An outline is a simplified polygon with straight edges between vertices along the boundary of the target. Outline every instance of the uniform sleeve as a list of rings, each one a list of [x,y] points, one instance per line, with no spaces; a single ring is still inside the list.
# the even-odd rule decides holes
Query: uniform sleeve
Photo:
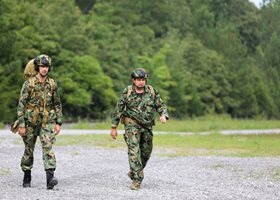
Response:
[[[25,118],[24,120],[25,112],[25,108],[29,99],[29,82],[27,81],[25,81],[22,87],[20,94],[20,96],[17,109],[17,117],[19,121],[19,127],[21,128],[25,127]]]
[[[127,88],[125,88],[122,93],[120,98],[119,101],[118,101],[114,111],[112,114],[112,122],[111,126],[112,128],[117,127],[119,123],[124,110],[125,109],[127,91],[128,91]]]
[[[53,96],[53,102],[56,115],[56,124],[57,124],[61,125],[62,123],[62,107],[59,91],[57,83],[55,81],[55,88]]]
[[[166,104],[165,103],[161,98],[160,95],[156,89],[154,89],[155,91],[155,106],[156,110],[159,114],[160,116],[164,116],[162,115],[166,116],[167,119],[169,119],[169,117]]]

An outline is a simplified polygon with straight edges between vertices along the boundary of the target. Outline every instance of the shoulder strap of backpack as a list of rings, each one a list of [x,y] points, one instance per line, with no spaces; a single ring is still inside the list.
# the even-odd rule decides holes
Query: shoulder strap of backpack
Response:
[[[29,83],[29,95],[31,96],[33,93],[35,85],[35,79],[37,78],[34,77],[32,77],[28,79]]]
[[[128,87],[127,96],[126,95],[127,99],[130,95],[132,91],[132,85],[129,85]]]
[[[32,95],[34,90],[35,84],[35,80],[36,78],[34,77],[32,77],[28,79],[29,83],[29,92],[30,96]],[[55,89],[55,83],[54,79],[50,78],[49,79],[49,80],[51,88],[51,93],[52,95]]]
[[[49,80],[51,88],[51,94],[55,93],[54,92],[55,87],[55,83],[54,79],[50,78],[49,79]]]
[[[153,98],[155,98],[155,93],[154,88],[150,85],[148,85],[148,86]]]
[[[148,87],[151,93],[153,98],[155,98],[155,93],[154,88],[150,85],[148,85]],[[128,86],[127,97],[126,95],[127,99],[130,95],[132,91],[132,85]]]

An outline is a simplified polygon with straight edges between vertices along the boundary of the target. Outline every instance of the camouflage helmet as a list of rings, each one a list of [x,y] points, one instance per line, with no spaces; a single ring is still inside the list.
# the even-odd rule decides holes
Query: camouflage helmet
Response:
[[[39,66],[44,66],[49,67],[49,72],[51,69],[51,59],[48,55],[42,54],[38,56],[34,59],[35,69],[37,71],[39,70]]]
[[[148,75],[145,69],[141,68],[139,68],[135,69],[131,74],[131,77],[132,79],[137,78],[145,78],[145,80],[148,76]]]

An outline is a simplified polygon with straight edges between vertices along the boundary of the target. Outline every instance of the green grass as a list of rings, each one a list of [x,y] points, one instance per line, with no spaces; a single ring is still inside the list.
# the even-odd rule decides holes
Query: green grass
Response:
[[[159,154],[165,156],[195,156],[206,155],[229,156],[236,156],[240,157],[249,156],[280,156],[280,144],[279,146],[280,135],[231,135],[227,136],[218,134],[203,135],[199,134],[188,135],[170,134],[164,135],[155,135],[154,140],[154,148],[158,150]],[[222,130],[237,130],[260,129],[280,129],[280,124],[278,120],[250,119],[233,119],[225,115],[219,116],[213,115],[215,116],[209,116],[191,119],[179,120],[170,119],[166,124],[162,124],[157,120],[153,131],[177,132],[192,132],[196,133],[201,132],[211,132],[216,133]],[[66,136],[60,135],[58,141],[57,145],[84,145],[111,148],[126,148],[122,135],[119,136],[117,140],[112,140],[109,135],[90,135]],[[68,128],[85,129],[110,129],[110,120],[92,123],[82,121],[71,126]],[[274,174],[278,177],[280,173],[278,171]],[[124,129],[121,124],[118,129]]]
[[[273,178],[279,180],[280,180],[280,168],[278,167],[276,168],[275,168],[272,170],[273,174]]]
[[[279,135],[235,135],[227,136],[218,134],[202,135],[197,134],[193,135],[167,135],[157,135],[155,139],[155,143],[158,147],[165,148],[173,149],[175,152],[167,154],[171,156],[174,154],[175,156],[182,155],[180,156],[197,155],[209,155],[230,156],[234,156],[243,157],[247,156],[251,157],[258,156],[280,156],[280,147],[279,143],[280,137]]]
[[[3,129],[4,127],[4,123],[0,122],[0,129]]]
[[[179,132],[195,132],[216,131],[225,130],[258,129],[279,129],[280,125],[279,120],[252,119],[233,119],[227,116],[223,115],[221,116],[210,116],[191,119],[177,120],[171,118],[166,124],[161,124],[157,119],[154,129],[156,131]],[[81,129],[110,129],[111,123],[109,119],[108,120],[91,123],[83,121],[75,124],[68,128]],[[123,125],[119,125],[119,129],[123,129]]]
[[[0,171],[0,176],[6,176],[11,175],[11,169],[9,168],[1,168]]]
[[[71,145],[69,146],[76,145],[80,145],[91,146],[109,148],[115,148],[126,147],[122,135],[119,135],[118,139],[114,140],[109,135],[99,134],[93,134],[89,135],[59,135],[57,138],[56,145],[61,146],[66,146]]]
[[[159,155],[166,156],[203,156],[207,155],[226,156],[245,157],[268,156],[280,156],[280,144],[279,146],[280,135],[234,135],[228,136],[217,134],[202,135],[200,134],[187,135],[171,134],[154,135],[154,149],[156,149]],[[71,136],[63,135],[59,135],[56,145],[62,146],[71,145],[82,145],[109,148],[126,148],[126,144],[124,142],[122,134],[115,140],[111,139],[109,135],[75,135]],[[277,177],[279,172],[275,173]]]
[[[79,121],[79,122],[74,124],[69,127],[69,128],[74,129],[105,129],[103,128],[98,128],[96,125],[100,124],[98,123],[105,124],[105,122],[92,123],[85,121]],[[107,130],[108,128],[108,123],[107,125]]]
[[[170,119],[166,124],[162,124],[157,120],[157,125],[154,130],[159,131],[192,132],[218,131],[223,130],[237,130],[260,129],[275,129],[280,128],[279,120],[268,120],[246,119],[233,119],[228,117],[220,116],[210,116],[206,117],[203,117],[195,119],[177,120]]]

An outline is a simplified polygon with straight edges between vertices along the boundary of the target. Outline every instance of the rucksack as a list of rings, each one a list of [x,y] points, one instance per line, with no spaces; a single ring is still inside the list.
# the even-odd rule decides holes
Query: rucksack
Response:
[[[37,73],[35,69],[34,59],[31,59],[26,65],[24,71],[24,79],[27,80],[32,77],[34,77]]]

